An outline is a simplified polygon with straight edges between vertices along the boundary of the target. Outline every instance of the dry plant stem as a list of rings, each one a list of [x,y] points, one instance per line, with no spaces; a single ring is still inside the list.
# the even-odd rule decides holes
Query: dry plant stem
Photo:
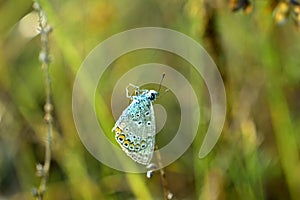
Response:
[[[160,151],[156,151],[156,156],[157,158],[160,171],[160,175],[163,188],[164,195],[164,199],[167,200],[171,199],[172,198],[172,194],[169,189],[168,184],[168,182],[166,178],[166,174],[161,162],[161,156],[159,152]],[[158,149],[157,145],[156,144],[155,149]]]
[[[43,199],[43,196],[46,190],[47,179],[49,174],[50,165],[51,159],[51,151],[52,129],[52,113],[53,107],[51,101],[51,81],[49,71],[50,58],[49,57],[49,42],[48,38],[52,28],[48,25],[46,16],[44,11],[37,0],[34,4],[34,9],[38,12],[39,20],[39,28],[41,40],[41,51],[39,57],[44,75],[45,81],[45,88],[46,96],[44,109],[45,113],[44,119],[46,124],[47,136],[45,144],[45,161],[43,166],[37,164],[37,174],[41,177],[41,181],[39,186],[35,194],[36,199]]]

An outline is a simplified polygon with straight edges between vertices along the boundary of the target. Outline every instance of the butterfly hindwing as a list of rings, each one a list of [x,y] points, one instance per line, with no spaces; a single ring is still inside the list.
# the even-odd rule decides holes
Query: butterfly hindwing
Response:
[[[124,152],[135,161],[141,164],[148,165],[152,157],[154,149],[155,137],[155,120],[153,107],[152,102],[148,99],[142,96],[136,96],[131,103],[123,112],[120,117],[117,121],[113,130],[116,132],[115,137]]]

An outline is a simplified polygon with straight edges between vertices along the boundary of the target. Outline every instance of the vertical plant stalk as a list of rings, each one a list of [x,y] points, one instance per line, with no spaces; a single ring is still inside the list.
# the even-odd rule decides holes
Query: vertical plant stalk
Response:
[[[37,175],[41,178],[40,185],[33,191],[34,195],[38,200],[42,200],[46,189],[47,181],[49,174],[50,165],[51,159],[51,152],[52,130],[53,125],[52,122],[52,116],[53,106],[51,100],[52,93],[51,92],[51,80],[49,70],[50,61],[49,50],[49,35],[52,29],[48,24],[46,15],[39,2],[40,1],[35,1],[33,5],[34,9],[37,11],[39,19],[39,29],[41,40],[41,49],[40,53],[39,58],[44,75],[45,83],[45,100],[44,111],[45,113],[44,118],[46,126],[47,137],[45,143],[45,158],[44,165],[40,164],[37,164]]]
[[[170,192],[167,179],[166,178],[166,174],[161,162],[161,155],[159,151],[156,151],[156,155],[158,162],[160,174],[162,185],[163,186],[164,198],[165,200],[169,200],[173,198],[173,194]],[[158,149],[156,145],[155,147],[157,149]]]

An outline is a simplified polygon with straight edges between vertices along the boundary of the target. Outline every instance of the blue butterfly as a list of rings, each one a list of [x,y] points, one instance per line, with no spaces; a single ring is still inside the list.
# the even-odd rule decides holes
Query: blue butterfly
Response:
[[[115,133],[115,138],[118,143],[126,154],[136,162],[144,165],[148,165],[152,158],[154,150],[156,129],[154,111],[152,103],[155,101],[159,93],[154,90],[140,90],[140,87],[130,84],[126,89],[126,96],[132,100],[129,106],[124,110],[112,129]],[[129,86],[135,88],[135,95],[129,95],[128,90]]]

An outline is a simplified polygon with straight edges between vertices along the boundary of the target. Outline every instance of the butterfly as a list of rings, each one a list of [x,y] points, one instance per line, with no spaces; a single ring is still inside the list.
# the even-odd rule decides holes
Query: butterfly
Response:
[[[154,149],[155,141],[156,128],[154,111],[152,103],[156,100],[159,93],[154,90],[145,90],[147,89],[140,90],[140,87],[130,84],[126,89],[126,97],[132,100],[128,107],[124,110],[112,129],[115,133],[115,138],[117,142],[125,153],[132,159],[136,162],[144,165],[148,165],[152,158]],[[129,95],[129,87],[135,88],[135,95]]]

